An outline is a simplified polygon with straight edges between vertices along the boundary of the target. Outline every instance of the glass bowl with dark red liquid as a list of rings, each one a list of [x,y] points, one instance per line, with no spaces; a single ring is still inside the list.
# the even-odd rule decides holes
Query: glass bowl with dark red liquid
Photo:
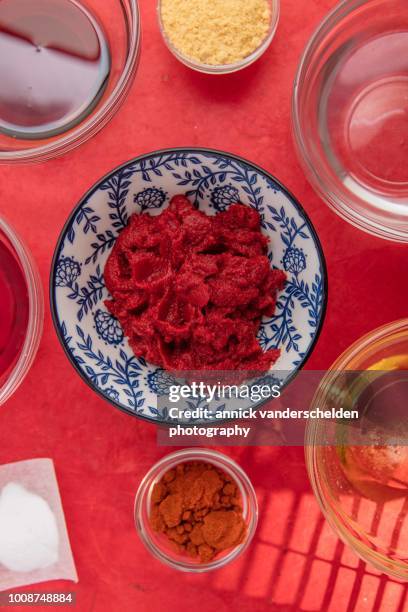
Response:
[[[137,68],[139,53],[140,26],[137,0],[33,0],[0,0],[0,108],[0,162],[31,161],[44,160],[64,153],[78,146],[98,132],[116,112],[128,92]]]
[[[39,276],[34,262],[29,252],[15,232],[4,219],[0,216],[0,404],[4,403],[18,387],[27,373],[34,359],[41,337],[43,322],[43,295]]]

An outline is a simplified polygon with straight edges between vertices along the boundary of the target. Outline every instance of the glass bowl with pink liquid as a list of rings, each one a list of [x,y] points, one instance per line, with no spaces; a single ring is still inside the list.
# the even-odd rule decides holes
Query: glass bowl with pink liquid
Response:
[[[0,0],[0,163],[43,161],[74,149],[96,134],[117,112],[130,90],[138,65],[140,42],[140,20],[137,0]]]
[[[44,309],[42,288],[39,275],[33,258],[15,231],[4,218],[0,216],[0,404],[4,403],[16,390],[23,380],[31,366],[38,348],[42,333]]]

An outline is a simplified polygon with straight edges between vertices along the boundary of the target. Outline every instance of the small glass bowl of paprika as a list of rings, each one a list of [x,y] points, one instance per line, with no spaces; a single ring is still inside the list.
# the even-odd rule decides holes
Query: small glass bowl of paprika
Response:
[[[137,530],[147,549],[157,558],[170,567],[186,572],[201,573],[221,568],[238,557],[248,546],[254,536],[258,519],[258,510],[256,494],[248,477],[238,464],[224,454],[212,450],[192,448],[179,451],[167,455],[152,467],[141,482],[135,498],[135,521]],[[189,497],[189,503],[201,496],[221,501],[198,511],[203,513],[203,521],[196,522],[193,517],[197,518],[196,512],[183,509],[182,518],[172,502],[177,501],[178,494],[165,495],[166,483],[167,479],[173,479],[169,486],[173,492],[178,477],[180,486],[186,487],[188,477],[191,483],[183,498]],[[201,544],[194,537],[190,537],[190,532],[196,536],[202,529],[207,540]],[[208,546],[209,536],[217,539],[219,549],[215,550]],[[219,495],[213,492],[218,487],[217,478],[224,479],[223,488]],[[199,475],[200,470],[205,472],[204,494],[200,488],[203,472]],[[230,493],[236,497],[226,502],[224,492]],[[158,529],[158,520],[163,522],[163,529]],[[165,510],[164,517],[159,512],[159,504],[161,510]],[[197,541],[197,547],[193,544],[192,540]],[[227,548],[227,542],[233,543]]]

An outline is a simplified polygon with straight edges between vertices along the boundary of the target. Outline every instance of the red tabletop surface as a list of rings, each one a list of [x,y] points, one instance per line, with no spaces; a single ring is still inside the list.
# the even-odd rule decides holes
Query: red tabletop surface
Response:
[[[222,570],[202,575],[187,575],[166,567],[152,557],[137,536],[133,520],[133,497],[143,475],[160,457],[172,450],[156,446],[156,427],[115,410],[93,393],[73,370],[56,338],[47,302],[44,334],[34,366],[17,392],[0,411],[0,464],[42,456],[54,459],[79,579],[78,585],[62,582],[42,584],[29,590],[75,590],[80,611],[211,611],[369,611],[401,612],[408,609],[407,587],[370,569],[336,539],[320,513],[307,478],[302,448],[228,448],[223,450],[238,461],[247,472],[256,489],[261,515],[255,540],[243,556]],[[45,293],[54,245],[68,214],[85,191],[106,172],[136,155],[171,146],[198,146],[218,148],[246,157],[277,176],[299,198],[317,229],[327,258],[329,281],[329,304],[324,328],[307,368],[325,369],[355,340],[376,327],[407,315],[407,252],[404,247],[366,235],[342,221],[313,193],[298,163],[291,138],[290,123],[291,87],[302,49],[321,18],[334,4],[334,0],[283,0],[281,21],[271,48],[255,65],[236,75],[213,77],[194,73],[177,62],[164,46],[157,26],[154,0],[140,0],[143,31],[142,57],[135,83],[123,108],[102,133],[68,156],[41,165],[0,167],[1,213],[6,215],[29,245],[40,268]]]

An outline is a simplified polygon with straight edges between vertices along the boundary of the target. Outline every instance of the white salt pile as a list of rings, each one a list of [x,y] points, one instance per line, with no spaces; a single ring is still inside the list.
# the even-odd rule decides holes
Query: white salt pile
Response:
[[[17,483],[9,482],[2,490],[0,494],[0,563],[10,570],[17,572],[28,572],[47,567],[58,561],[59,537],[56,519],[48,503],[40,496],[30,492]]]

